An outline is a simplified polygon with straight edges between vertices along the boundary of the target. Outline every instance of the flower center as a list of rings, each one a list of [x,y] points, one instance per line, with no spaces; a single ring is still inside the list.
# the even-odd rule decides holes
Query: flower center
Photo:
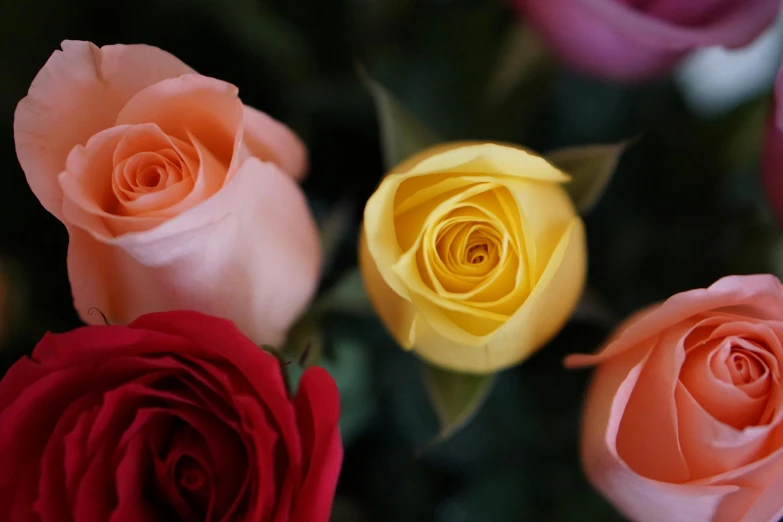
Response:
[[[762,361],[755,355],[742,349],[732,348],[730,355],[727,359],[726,364],[732,380],[732,383],[736,385],[749,384],[759,379],[764,373],[765,369]]]
[[[484,244],[477,244],[469,247],[468,254],[468,262],[472,264],[479,264],[484,262],[489,256],[489,249],[488,245]]]
[[[737,429],[768,423],[774,408],[770,408],[769,396],[777,379],[777,362],[775,356],[766,345],[763,339],[753,336],[746,336],[740,326],[730,325],[734,330],[724,337],[729,327],[724,327],[724,331],[708,328],[696,329],[686,341],[686,357],[680,372],[680,381],[702,408],[716,419]]]
[[[183,455],[178,460],[174,468],[175,480],[180,487],[192,492],[196,492],[206,484],[207,480],[207,475],[202,465],[196,459],[189,455]]]

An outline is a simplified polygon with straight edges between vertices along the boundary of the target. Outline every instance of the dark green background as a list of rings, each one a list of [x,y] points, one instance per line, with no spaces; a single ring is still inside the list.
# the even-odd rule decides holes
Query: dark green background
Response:
[[[374,106],[355,74],[358,62],[399,97],[416,115],[447,138],[494,139],[520,143],[543,152],[558,146],[615,141],[639,135],[598,207],[586,220],[590,253],[589,282],[593,299],[549,346],[517,368],[504,372],[476,420],[451,440],[423,454],[416,453],[436,429],[413,357],[398,350],[375,319],[334,313],[326,330],[326,362],[340,383],[345,414],[346,456],[333,519],[342,522],[482,522],[618,520],[618,516],[587,484],[577,463],[578,417],[587,373],[562,369],[563,355],[595,350],[614,322],[641,306],[686,289],[708,285],[724,274],[778,270],[779,235],[764,202],[756,171],[766,95],[716,119],[703,120],[690,113],[670,78],[626,88],[578,76],[545,59],[499,103],[485,104],[486,83],[496,72],[503,42],[518,20],[500,0],[0,0],[0,256],[10,293],[5,312],[5,342],[0,352],[0,370],[29,350],[46,330],[61,331],[80,324],[71,304],[65,264],[67,237],[64,227],[37,203],[15,158],[12,125],[14,107],[41,66],[64,38],[83,39],[98,43],[147,43],[165,48],[202,73],[235,83],[244,101],[291,125],[309,146],[312,168],[304,187],[320,220],[339,202],[350,204],[352,222],[322,285],[327,288],[355,266],[355,243],[362,205],[384,173]]]

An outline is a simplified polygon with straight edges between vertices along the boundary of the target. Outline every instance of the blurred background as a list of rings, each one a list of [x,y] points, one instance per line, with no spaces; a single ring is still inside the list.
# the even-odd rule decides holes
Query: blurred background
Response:
[[[339,287],[355,293],[356,242],[363,205],[384,173],[375,107],[356,70],[360,63],[419,118],[447,139],[490,139],[519,143],[541,152],[565,145],[613,142],[637,136],[598,207],[586,218],[590,254],[589,289],[574,319],[551,344],[523,364],[500,375],[483,408],[468,426],[444,443],[427,446],[438,426],[425,397],[414,356],[399,350],[375,318],[349,310],[335,310],[317,333],[322,360],[341,386],[346,457],[333,516],[335,522],[489,522],[621,520],[590,486],[580,471],[578,453],[579,410],[588,372],[563,370],[561,360],[568,353],[594,351],[615,324],[635,309],[683,290],[706,286],[726,274],[768,272],[783,276],[783,239],[765,203],[758,175],[760,140],[783,44],[779,25],[742,54],[709,49],[690,58],[673,76],[639,85],[618,86],[581,76],[557,65],[508,4],[499,0],[0,0],[0,283],[4,290],[0,308],[0,374],[47,331],[62,331],[81,324],[72,307],[65,262],[67,238],[66,229],[37,203],[14,156],[13,111],[37,72],[63,39],[91,40],[97,44],[148,43],[175,54],[199,72],[237,84],[243,101],[290,125],[310,147],[311,171],[304,185],[314,212],[331,237],[322,291]]]

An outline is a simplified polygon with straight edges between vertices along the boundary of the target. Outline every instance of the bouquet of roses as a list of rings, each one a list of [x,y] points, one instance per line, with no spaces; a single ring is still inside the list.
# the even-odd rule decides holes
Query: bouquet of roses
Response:
[[[715,283],[650,301],[617,326],[588,282],[588,258],[601,274],[613,242],[593,243],[587,213],[597,208],[622,156],[646,135],[615,142],[554,148],[545,153],[505,140],[436,132],[360,65],[351,72],[377,108],[386,171],[359,213],[340,203],[321,213],[299,186],[308,171],[308,146],[285,124],[243,102],[235,85],[198,72],[165,50],[146,45],[98,45],[68,40],[50,56],[15,109],[13,127],[16,155],[33,195],[68,230],[67,271],[74,308],[86,326],[45,336],[10,365],[0,381],[0,522],[246,521],[311,522],[374,520],[334,502],[346,447],[367,432],[385,406],[369,400],[373,377],[417,375],[437,426],[408,446],[416,463],[428,458],[474,418],[493,394],[504,393],[503,375],[549,345],[570,321],[593,311],[593,322],[613,331],[602,344],[574,344],[558,369],[595,367],[581,414],[580,455],[586,477],[624,516],[639,522],[773,522],[783,516],[783,285],[775,275],[723,270]],[[514,6],[532,29],[509,44],[547,49],[576,70],[611,81],[640,81],[664,75],[693,51],[706,46],[745,47],[769,26],[780,7],[778,0],[712,1],[691,5],[673,1],[569,0],[518,0]],[[783,108],[769,107],[762,155],[765,191],[774,213],[783,218]],[[338,277],[331,268],[346,237],[354,253]],[[488,84],[488,104],[510,96],[503,81]],[[415,401],[386,401],[392,415],[416,410]],[[351,341],[340,344],[356,364],[340,364],[334,335]],[[487,503],[484,521],[529,520],[521,515],[494,515]],[[473,515],[457,516],[440,509],[437,520],[477,522]],[[388,340],[401,347],[388,359],[374,359]],[[611,274],[620,293],[633,284],[620,272]],[[478,437],[491,442],[504,436],[496,426]],[[500,417],[522,416],[507,400]],[[379,319],[387,334],[364,331]],[[340,169],[354,169],[348,147]],[[553,394],[559,384],[550,380],[539,388]],[[3,310],[15,305],[5,292]],[[362,320],[340,323],[340,314]]]

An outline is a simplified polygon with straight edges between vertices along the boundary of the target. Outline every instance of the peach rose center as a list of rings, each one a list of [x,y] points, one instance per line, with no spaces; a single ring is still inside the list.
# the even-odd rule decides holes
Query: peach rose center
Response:
[[[136,131],[133,141],[125,140],[121,141],[114,153],[113,163],[112,190],[115,200],[109,211],[118,215],[132,216],[158,212],[170,207],[182,200],[193,190],[198,176],[199,156],[192,145],[172,137],[164,137],[153,130],[142,127]]]
[[[752,336],[733,335],[723,338],[712,336],[686,350],[686,357],[680,375],[680,381],[703,408],[716,419],[737,429],[769,422],[771,413],[767,407],[773,379],[772,374],[777,372],[777,359],[764,344],[763,340],[757,339]]]

